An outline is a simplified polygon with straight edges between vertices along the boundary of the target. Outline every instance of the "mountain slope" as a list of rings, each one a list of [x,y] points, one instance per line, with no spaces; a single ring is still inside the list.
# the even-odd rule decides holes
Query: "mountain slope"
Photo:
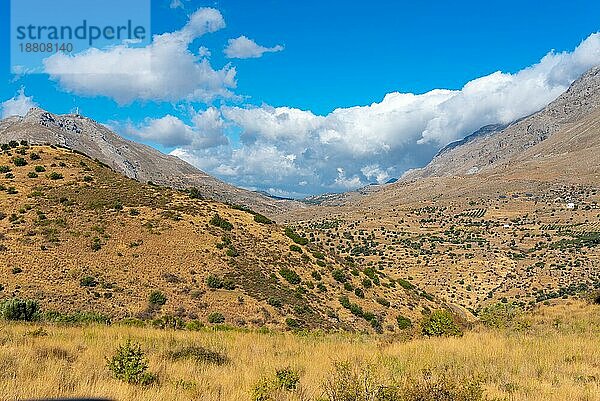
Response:
[[[250,212],[216,202],[190,198],[186,192],[140,183],[115,172],[102,164],[66,149],[43,146],[17,146],[0,153],[0,299],[19,297],[39,300],[43,309],[69,313],[85,311],[101,312],[115,319],[127,317],[153,318],[169,315],[206,322],[212,312],[222,313],[227,324],[254,327],[266,326],[277,327],[372,330],[390,330],[399,314],[418,319],[423,308],[434,308],[438,303],[423,297],[416,289],[407,290],[396,284],[393,277],[362,266],[354,266],[304,239],[297,246],[282,226],[271,224]],[[149,305],[151,291],[160,291],[168,298],[165,306]],[[365,288],[361,298],[354,292],[368,276],[382,283]],[[338,301],[343,296],[360,307],[363,315],[352,312]],[[385,306],[380,299],[390,300]]]
[[[519,120],[504,128],[500,126],[483,127],[483,135],[478,134],[481,130],[459,142],[445,148],[424,168],[407,172],[403,177],[404,181],[434,176],[468,175],[492,169],[499,165],[510,163],[513,158],[517,157],[526,150],[544,141],[571,124],[575,124],[600,108],[600,67],[595,67],[574,82],[568,90],[542,110],[528,117]]]
[[[47,144],[60,145],[83,153],[106,164],[115,170],[141,182],[150,182],[179,189],[198,188],[204,197],[229,203],[245,205],[255,210],[268,214],[278,211],[300,206],[299,202],[273,199],[266,196],[229,185],[197,169],[179,158],[164,154],[148,146],[124,139],[106,127],[88,118],[73,114],[65,115],[56,115],[34,107],[25,117],[11,117],[0,122],[0,142],[6,143],[12,140],[25,140],[33,144]]]

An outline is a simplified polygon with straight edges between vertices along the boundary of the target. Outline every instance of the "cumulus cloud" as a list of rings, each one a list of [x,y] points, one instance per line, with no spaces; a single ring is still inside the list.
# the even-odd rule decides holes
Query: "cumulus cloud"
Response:
[[[227,58],[238,58],[242,59],[251,58],[257,58],[262,57],[264,53],[271,52],[277,52],[281,51],[285,48],[280,45],[268,48],[260,45],[245,36],[241,36],[234,39],[229,39],[226,48],[223,50]]]
[[[57,53],[43,61],[45,72],[65,90],[84,96],[106,96],[114,99],[120,104],[128,104],[135,100],[169,101],[192,100],[207,102],[217,97],[232,97],[231,89],[236,87],[236,69],[230,65],[218,70],[213,69],[206,57],[206,49],[202,47],[197,55],[188,50],[193,41],[207,33],[214,32],[225,27],[225,22],[220,12],[212,8],[201,8],[191,15],[188,22],[181,30],[154,36],[150,45],[136,48],[136,44],[127,42],[104,49],[91,48],[81,53],[72,55]]]
[[[116,124],[112,127],[123,132],[128,136],[168,147],[189,147],[197,150],[206,149],[227,145],[229,143],[227,138],[224,134],[224,122],[221,117],[219,111],[212,106],[206,110],[201,112],[193,112],[191,119],[192,123],[190,126],[177,117],[170,115],[157,119],[148,118],[144,120],[142,124],[135,125],[129,122],[123,126]]]
[[[34,107],[37,107],[37,104],[33,101],[33,97],[29,97],[25,95],[25,91],[24,87],[21,87],[16,96],[5,101],[0,104],[0,107],[2,118],[6,118],[12,116],[22,116],[26,115],[29,110]]]
[[[239,143],[206,148],[182,143],[172,153],[207,171],[242,187],[263,189],[276,188],[278,194],[289,194],[295,196],[352,189],[372,183],[382,183],[399,176],[408,169],[425,165],[441,147],[455,140],[460,139],[485,125],[495,123],[507,123],[541,109],[567,89],[570,84],[586,70],[600,63],[600,34],[592,34],[572,52],[550,52],[537,63],[514,74],[498,72],[470,81],[460,90],[436,89],[423,94],[401,93],[396,92],[385,95],[382,101],[370,105],[336,109],[323,117],[309,111],[289,107],[253,106],[237,107],[225,106],[211,112],[216,115],[208,121],[220,121],[211,127],[213,132],[233,130],[239,134]]]

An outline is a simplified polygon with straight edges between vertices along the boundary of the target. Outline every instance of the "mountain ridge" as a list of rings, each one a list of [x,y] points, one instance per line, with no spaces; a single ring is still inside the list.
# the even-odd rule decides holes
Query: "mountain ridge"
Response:
[[[204,197],[227,203],[239,204],[267,214],[302,206],[300,202],[268,197],[263,194],[242,189],[223,182],[173,155],[166,155],[147,145],[128,140],[120,136],[105,126],[89,118],[76,114],[57,115],[39,108],[32,108],[24,117],[14,116],[0,121],[0,142],[6,142],[13,140],[25,140],[33,144],[50,144],[63,146],[77,151],[99,160],[115,170],[141,182],[152,182],[156,184],[184,190],[195,186]]]

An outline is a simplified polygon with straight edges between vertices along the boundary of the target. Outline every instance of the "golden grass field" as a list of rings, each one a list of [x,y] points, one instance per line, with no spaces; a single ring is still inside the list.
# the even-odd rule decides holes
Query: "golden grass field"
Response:
[[[2,323],[0,330],[0,393],[4,401],[38,397],[81,396],[99,396],[119,400],[252,400],[252,388],[263,378],[273,376],[277,369],[289,367],[300,373],[300,389],[289,393],[284,392],[271,399],[326,400],[323,384],[328,378],[336,362],[350,362],[355,369],[371,366],[375,383],[399,382],[421,376],[423,370],[430,369],[434,376],[445,371],[448,377],[460,379],[474,377],[481,381],[485,399],[546,401],[571,400],[600,401],[600,307],[577,301],[570,301],[543,307],[525,318],[529,326],[519,331],[494,330],[477,327],[460,338],[418,338],[410,340],[384,335],[262,333],[256,332],[206,330],[197,332],[163,330],[117,326],[87,326],[83,327],[47,326]],[[158,375],[158,383],[150,386],[130,385],[114,379],[106,366],[106,359],[127,339],[139,342],[149,359],[149,370]],[[192,360],[173,361],[167,357],[169,351],[191,345],[206,347],[226,355],[230,362],[223,365],[196,362]]]

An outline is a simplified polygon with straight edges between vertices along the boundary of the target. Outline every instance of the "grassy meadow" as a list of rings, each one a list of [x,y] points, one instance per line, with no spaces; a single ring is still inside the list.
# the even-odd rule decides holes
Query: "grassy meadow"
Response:
[[[116,400],[326,400],[332,401],[403,400],[527,400],[538,401],[579,400],[584,401],[600,400],[600,307],[577,301],[544,307],[522,318],[519,325],[508,328],[491,329],[477,326],[460,337],[411,338],[399,335],[365,335],[342,333],[273,333],[205,328],[198,331],[169,330],[113,325],[69,326],[4,322],[0,326],[0,393],[4,400],[68,396],[86,396],[105,397]],[[106,365],[118,347],[128,340],[140,345],[155,380],[149,384],[130,384],[116,379]]]

